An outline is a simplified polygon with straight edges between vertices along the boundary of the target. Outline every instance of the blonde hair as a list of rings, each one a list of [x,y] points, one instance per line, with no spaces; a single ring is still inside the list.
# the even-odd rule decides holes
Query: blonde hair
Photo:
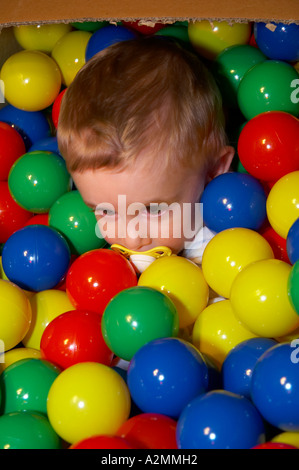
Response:
[[[57,135],[59,148],[70,172],[104,168],[121,170],[135,164],[142,150],[150,149],[151,165],[181,166],[195,168],[213,165],[220,150],[226,143],[221,96],[212,76],[196,55],[184,49],[176,43],[165,38],[151,37],[117,43],[99,52],[84,65],[68,88],[63,98],[60,111]],[[159,155],[159,163],[153,159]]]

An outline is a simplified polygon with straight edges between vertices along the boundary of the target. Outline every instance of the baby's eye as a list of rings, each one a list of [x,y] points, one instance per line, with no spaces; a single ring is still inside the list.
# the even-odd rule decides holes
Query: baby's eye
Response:
[[[146,206],[146,209],[147,215],[155,217],[158,217],[165,213],[165,209],[163,208],[158,204],[151,204],[148,206]]]
[[[100,217],[107,216],[114,216],[115,214],[116,213],[112,210],[103,208],[97,208],[95,212],[96,217],[97,216],[102,216]]]

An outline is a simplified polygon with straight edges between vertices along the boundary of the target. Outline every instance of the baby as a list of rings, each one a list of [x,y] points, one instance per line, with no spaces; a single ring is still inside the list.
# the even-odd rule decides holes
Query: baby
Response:
[[[169,247],[174,254],[182,254],[197,262],[201,261],[203,246],[212,235],[202,227],[202,213],[199,201],[205,186],[212,178],[229,170],[234,151],[227,143],[220,94],[211,75],[196,55],[184,49],[172,40],[156,37],[150,37],[117,43],[103,50],[90,59],[79,72],[65,94],[62,102],[57,133],[59,148],[74,182],[84,201],[95,213],[100,234],[111,244],[119,244],[131,251],[144,252],[162,246]]]

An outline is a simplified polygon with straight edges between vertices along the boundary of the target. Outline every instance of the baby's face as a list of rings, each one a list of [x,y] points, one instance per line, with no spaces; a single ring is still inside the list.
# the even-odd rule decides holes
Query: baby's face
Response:
[[[131,169],[126,169],[120,172],[105,169],[87,170],[81,173],[77,172],[72,174],[74,182],[84,201],[95,213],[99,231],[109,244],[119,244],[131,250],[138,251],[145,251],[160,246],[168,246],[176,255],[185,247],[187,242],[192,240],[196,232],[202,225],[202,220],[199,202],[205,183],[205,176],[189,169],[180,169],[174,173],[154,169],[149,170],[136,165]]]

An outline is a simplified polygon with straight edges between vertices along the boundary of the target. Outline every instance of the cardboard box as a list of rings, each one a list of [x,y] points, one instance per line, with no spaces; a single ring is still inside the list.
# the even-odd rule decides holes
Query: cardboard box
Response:
[[[56,0],[18,0],[12,4],[8,2],[2,2],[0,16],[0,25],[5,26],[32,23],[109,20],[109,21],[128,20],[139,20],[153,22],[172,22],[178,20],[187,20],[192,21],[204,19],[234,21],[279,21],[288,23],[299,22],[299,7],[298,0],[249,0],[245,2],[238,0],[152,0],[148,1],[134,0],[111,0],[107,1],[101,0],[70,1]]]

